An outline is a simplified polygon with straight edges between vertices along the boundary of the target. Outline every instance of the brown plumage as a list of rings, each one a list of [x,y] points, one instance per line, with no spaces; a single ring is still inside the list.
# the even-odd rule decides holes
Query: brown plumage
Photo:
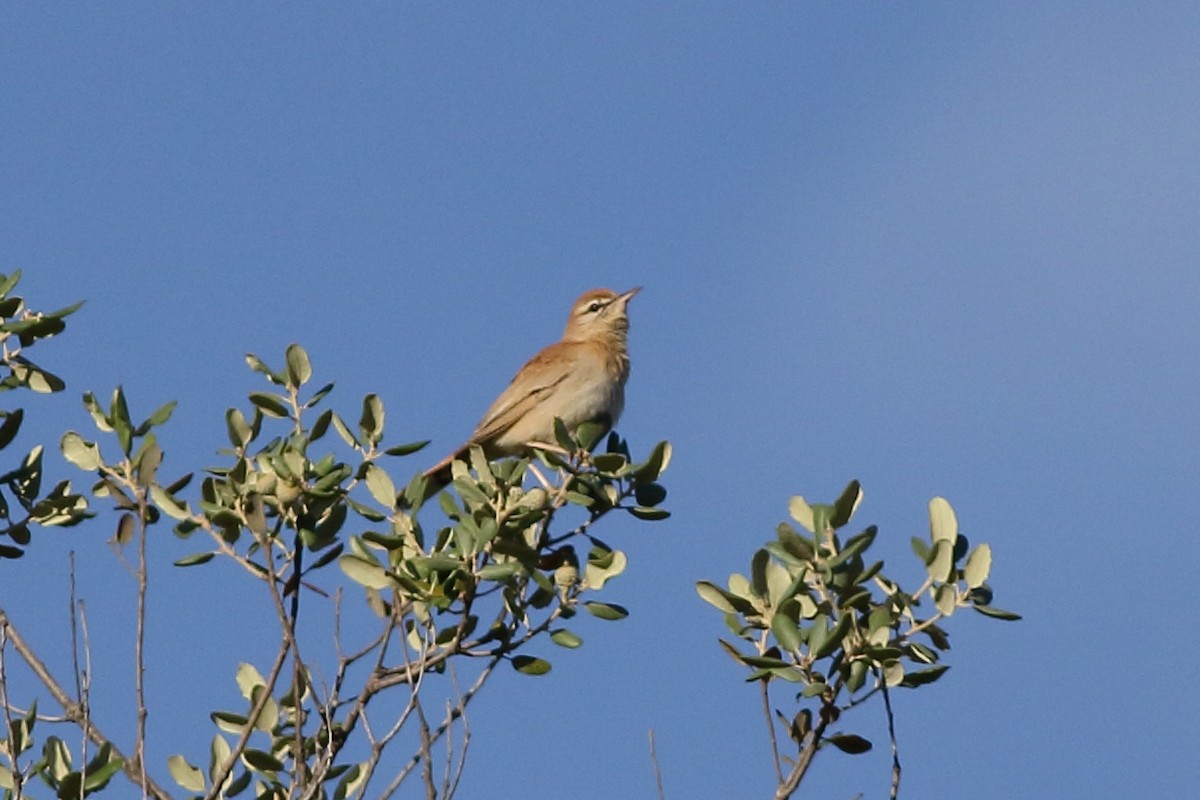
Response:
[[[560,418],[571,432],[587,421],[600,421],[610,428],[616,423],[624,407],[624,388],[631,368],[627,351],[628,301],[640,290],[639,286],[620,294],[606,289],[594,289],[584,293],[574,302],[561,340],[544,348],[524,365],[484,415],[468,441],[426,472],[428,497],[446,485],[451,479],[450,463],[456,459],[465,459],[471,446],[479,444],[489,459],[526,453],[530,442],[554,443],[554,418]]]

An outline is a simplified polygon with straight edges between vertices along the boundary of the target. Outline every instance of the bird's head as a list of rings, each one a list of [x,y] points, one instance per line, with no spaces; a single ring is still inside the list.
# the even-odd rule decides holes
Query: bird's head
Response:
[[[621,294],[605,289],[592,289],[581,295],[574,303],[569,317],[563,339],[569,341],[578,341],[617,335],[623,337],[628,329],[627,303],[640,291],[641,287],[635,287]]]

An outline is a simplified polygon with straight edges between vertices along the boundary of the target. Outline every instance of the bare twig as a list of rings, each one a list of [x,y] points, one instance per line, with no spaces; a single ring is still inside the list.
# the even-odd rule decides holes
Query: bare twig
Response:
[[[773,760],[778,782],[782,783],[784,779],[775,726],[776,724],[770,708],[769,682],[763,679],[760,684],[764,716],[768,727]]]
[[[146,600],[148,584],[148,570],[146,553],[147,539],[147,519],[150,503],[145,489],[137,486],[138,510],[138,543],[137,598],[135,652],[135,689],[137,709],[137,726],[135,744],[135,752],[140,770],[144,799],[146,795],[145,746],[145,732],[148,713],[145,701],[145,634]],[[127,465],[126,472],[132,475],[133,469]]]
[[[879,678],[882,690],[887,718],[892,757],[891,783],[889,796],[890,800],[896,800],[898,796],[902,770],[898,754],[898,745],[895,732],[893,711],[890,701],[890,697],[884,676],[880,673]]]
[[[650,756],[653,767],[656,787],[656,795],[659,800],[664,800],[664,796],[663,781],[659,761],[656,750],[654,729],[650,728],[648,734],[649,740]]]
[[[0,629],[5,631],[14,648],[64,711],[66,718],[87,731],[89,739],[96,745],[108,745],[113,756],[123,762],[123,771],[132,782],[143,787],[146,792],[157,800],[171,800],[171,796],[147,776],[143,781],[144,771],[137,756],[126,757],[115,744],[100,731],[93,721],[88,720],[80,705],[71,698],[12,624],[11,619],[0,608]]]
[[[75,554],[72,550],[69,554],[69,614],[73,676],[75,681],[76,695],[79,699],[84,716],[84,724],[82,728],[81,754],[80,760],[82,764],[88,764],[88,746],[87,729],[90,719],[90,710],[86,686],[90,681],[88,676],[81,675],[79,663],[79,640],[77,618],[77,609],[81,615],[83,611],[83,603],[77,600],[76,589]],[[85,789],[85,781],[80,781],[79,798],[83,800]]]
[[[5,652],[8,640],[8,627],[6,623],[0,625],[0,708],[2,708],[7,736],[7,746],[3,749],[9,761],[13,784],[13,800],[22,800],[23,794],[24,775],[18,762],[19,754],[14,746],[12,734],[14,727],[9,700],[7,693],[7,678],[5,662]]]

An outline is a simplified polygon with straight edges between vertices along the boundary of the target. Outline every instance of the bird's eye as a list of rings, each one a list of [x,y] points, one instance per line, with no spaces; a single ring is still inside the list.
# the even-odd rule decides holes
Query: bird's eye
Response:
[[[591,313],[595,313],[601,310],[602,306],[601,302],[595,301],[588,306],[588,311]]]

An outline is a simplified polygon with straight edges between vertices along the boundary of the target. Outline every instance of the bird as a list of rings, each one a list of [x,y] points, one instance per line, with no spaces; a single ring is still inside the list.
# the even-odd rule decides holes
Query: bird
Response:
[[[627,343],[629,325],[627,305],[641,289],[640,285],[619,294],[606,288],[586,291],[572,304],[562,339],[542,349],[521,368],[483,416],[468,441],[423,473],[426,480],[425,498],[430,497],[450,482],[452,461],[465,460],[471,447],[478,445],[489,460],[528,453],[531,443],[555,443],[555,418],[560,419],[572,435],[581,424],[598,421],[606,431],[614,427],[624,409],[624,389],[631,369]]]

